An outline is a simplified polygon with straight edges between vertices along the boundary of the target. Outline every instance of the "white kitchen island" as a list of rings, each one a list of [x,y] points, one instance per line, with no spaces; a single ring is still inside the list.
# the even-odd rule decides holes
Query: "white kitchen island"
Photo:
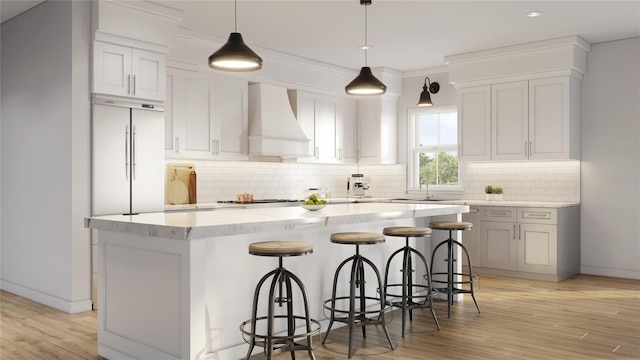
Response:
[[[242,359],[248,348],[241,336],[238,325],[249,318],[254,288],[260,277],[277,266],[277,258],[249,256],[247,247],[251,242],[273,240],[299,240],[311,242],[315,248],[313,254],[302,257],[285,258],[284,265],[302,279],[306,286],[311,308],[311,316],[326,323],[322,310],[322,301],[330,297],[333,273],[340,262],[354,253],[355,247],[329,243],[329,235],[334,232],[349,231],[381,231],[386,226],[411,225],[425,226],[434,216],[441,220],[461,220],[461,214],[469,211],[469,207],[463,205],[368,203],[332,204],[319,211],[309,211],[297,206],[291,207],[142,214],[131,216],[117,215],[86,218],[86,226],[97,230],[99,247],[98,324],[98,354],[108,359]],[[387,256],[405,244],[402,240],[388,240],[385,244],[361,247],[361,253],[371,259],[383,272]],[[425,252],[431,252],[431,243],[419,242],[416,246]],[[442,238],[434,238],[431,242],[435,244]],[[394,276],[400,276],[399,271],[393,271]],[[368,288],[373,294],[377,289]]]

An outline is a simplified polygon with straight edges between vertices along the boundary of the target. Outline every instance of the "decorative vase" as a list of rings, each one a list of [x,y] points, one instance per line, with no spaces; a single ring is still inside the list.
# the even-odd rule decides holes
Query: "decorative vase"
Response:
[[[493,200],[497,201],[501,201],[502,199],[502,194],[493,194]]]
[[[494,194],[485,194],[485,200],[490,201],[494,200]]]

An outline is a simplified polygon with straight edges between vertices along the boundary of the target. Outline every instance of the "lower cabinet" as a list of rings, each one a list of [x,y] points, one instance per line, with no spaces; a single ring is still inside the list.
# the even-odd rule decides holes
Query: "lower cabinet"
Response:
[[[487,206],[480,206],[474,227],[481,230],[472,238],[478,242],[477,248],[471,247],[473,265],[475,272],[482,272],[494,274],[552,281],[561,281],[579,272],[580,246],[580,233],[579,210],[577,206],[553,208],[504,207]],[[475,234],[463,234],[463,237],[471,237]]]

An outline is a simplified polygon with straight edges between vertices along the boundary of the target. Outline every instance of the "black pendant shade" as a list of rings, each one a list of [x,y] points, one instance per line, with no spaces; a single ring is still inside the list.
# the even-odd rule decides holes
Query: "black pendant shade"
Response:
[[[241,72],[258,70],[262,68],[262,58],[247,46],[244,42],[241,34],[236,32],[232,32],[226,44],[209,56],[208,61],[210,67],[217,70]]]
[[[371,4],[372,0],[360,0],[360,4],[365,6],[365,42],[363,47],[364,51],[365,64],[362,68],[358,76],[345,87],[345,92],[350,95],[380,95],[386,93],[386,86],[378,79],[374,76],[369,66],[367,66],[367,49],[369,48],[367,44],[367,31],[368,25],[367,6]]]
[[[374,76],[369,66],[365,66],[361,68],[360,74],[345,87],[346,93],[352,95],[373,95],[384,94],[386,91],[386,86],[379,80]]]
[[[419,101],[417,105],[419,107],[428,106],[432,106],[433,104],[431,100],[430,94],[435,94],[439,91],[440,87],[437,82],[431,83],[428,77],[425,78],[425,83],[423,87],[423,91],[421,93]],[[427,85],[428,80],[429,84]]]

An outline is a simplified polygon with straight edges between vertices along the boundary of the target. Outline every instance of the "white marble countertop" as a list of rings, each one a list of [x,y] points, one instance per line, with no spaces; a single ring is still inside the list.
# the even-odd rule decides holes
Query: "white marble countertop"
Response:
[[[526,207],[557,208],[575,206],[579,206],[581,203],[569,202],[555,202],[533,201],[515,201],[507,200],[493,201],[464,199],[448,200],[426,201],[420,198],[413,198],[407,197],[406,200],[399,200],[388,198],[330,198],[324,199],[330,204],[355,203],[387,203],[391,202],[404,203],[434,204],[449,205],[493,206]],[[242,209],[249,206],[242,204],[203,203],[202,203],[196,204],[170,205],[165,206],[165,211],[206,210],[216,210],[228,208]],[[291,206],[298,206],[293,204]]]
[[[291,230],[357,223],[454,214],[468,212],[470,207],[461,205],[392,203],[372,202],[363,203],[330,204],[318,211],[308,211],[299,206],[267,208],[244,209],[240,211],[233,209],[222,209],[214,211],[196,211],[144,213],[136,215],[111,215],[91,217],[85,220],[85,226],[93,229],[142,235],[147,236],[187,240],[223,236],[271,231]]]

